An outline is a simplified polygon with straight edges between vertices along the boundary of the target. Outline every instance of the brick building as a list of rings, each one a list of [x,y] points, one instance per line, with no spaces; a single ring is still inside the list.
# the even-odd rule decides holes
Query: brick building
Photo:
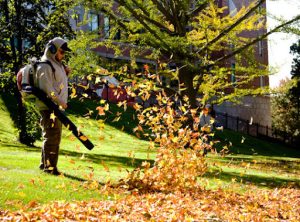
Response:
[[[255,97],[251,96],[246,96],[241,99],[241,104],[236,105],[230,102],[225,102],[220,105],[215,107],[216,111],[228,114],[232,116],[236,116],[243,119],[248,120],[254,123],[258,123],[265,126],[271,126],[271,115],[270,98],[268,94],[264,96],[259,96]],[[267,66],[268,64],[268,44],[267,40],[262,40],[257,43],[255,47],[255,59],[261,63]],[[226,13],[234,14],[241,9],[242,6],[250,4],[251,0],[219,0],[219,7],[228,6],[228,12]],[[249,84],[249,88],[257,88],[262,87],[269,86],[269,76],[261,76],[256,78]],[[247,37],[255,37],[267,32],[267,29],[262,29],[255,32],[245,32],[243,35]],[[228,67],[235,67],[235,58],[230,58],[232,59],[227,60],[224,65]],[[266,2],[258,9],[261,10],[266,10]],[[232,73],[231,77],[231,81],[236,81],[235,74],[236,73]]]

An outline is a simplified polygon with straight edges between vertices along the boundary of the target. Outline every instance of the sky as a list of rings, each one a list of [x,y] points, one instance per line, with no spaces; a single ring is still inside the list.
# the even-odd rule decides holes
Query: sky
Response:
[[[280,33],[276,33],[269,36],[268,39],[269,64],[272,70],[275,69],[275,74],[270,76],[270,87],[273,88],[279,85],[281,79],[289,78],[292,76],[290,75],[293,56],[290,53],[290,46],[297,41],[300,37],[295,35]],[[280,16],[286,19],[290,19],[294,17],[298,14],[300,14],[300,0],[267,0],[267,12],[277,16]],[[267,20],[268,27],[273,27],[277,24],[275,20],[268,17]]]

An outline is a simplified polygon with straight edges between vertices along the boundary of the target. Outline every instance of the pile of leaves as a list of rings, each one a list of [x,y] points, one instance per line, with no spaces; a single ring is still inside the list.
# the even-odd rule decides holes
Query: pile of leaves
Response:
[[[156,148],[157,154],[153,167],[149,162],[144,162],[141,167],[134,170],[122,181],[125,188],[152,191],[169,191],[191,189],[198,186],[198,177],[203,175],[206,171],[207,167],[203,153],[204,148],[209,148],[211,147],[199,133],[197,129],[199,118],[197,118],[197,109],[190,109],[187,97],[184,101],[180,101],[175,97],[167,97],[163,91],[157,94],[156,99],[157,103],[147,108],[143,109],[137,103],[134,107],[136,110],[139,124],[134,130],[139,134],[146,136],[150,139],[150,147]],[[148,91],[143,91],[142,97],[147,98]],[[181,105],[175,105],[179,101]]]
[[[122,194],[122,197],[111,200],[97,200],[68,203],[64,202],[55,202],[49,205],[39,206],[32,207],[32,202],[29,210],[25,208],[16,212],[0,211],[0,217],[1,221],[58,221],[62,220],[73,221],[157,221],[242,221],[300,221],[300,190],[287,188],[277,189],[272,191],[252,190],[244,194],[239,194],[231,192],[226,192],[222,190],[211,191],[200,189],[182,192],[178,191],[174,192],[143,192],[133,191],[129,192],[123,189],[113,189],[109,188],[111,194]]]

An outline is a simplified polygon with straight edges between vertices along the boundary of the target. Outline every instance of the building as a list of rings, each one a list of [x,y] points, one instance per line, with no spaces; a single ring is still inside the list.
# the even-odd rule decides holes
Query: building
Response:
[[[271,109],[270,98],[269,94],[264,96],[259,96],[255,97],[251,96],[246,96],[241,99],[241,103],[237,105],[230,102],[225,102],[220,105],[215,107],[216,111],[229,114],[229,115],[238,117],[242,119],[248,120],[253,123],[257,123],[264,126],[271,126]],[[268,64],[268,44],[267,40],[262,40],[257,43],[255,52],[255,56],[256,60],[263,64],[267,66]],[[250,4],[250,0],[223,0],[219,2],[220,6],[228,5],[228,13],[235,14],[244,5]],[[261,76],[256,78],[250,83],[248,87],[250,88],[269,87],[269,76]],[[248,32],[243,35],[247,36],[254,37],[262,34],[267,32],[267,29],[262,29],[256,32]],[[227,66],[235,67],[235,63],[234,58],[230,58],[232,59],[227,60],[225,64]],[[231,76],[231,81],[236,81],[234,70]],[[261,10],[266,10],[266,2],[258,9]]]

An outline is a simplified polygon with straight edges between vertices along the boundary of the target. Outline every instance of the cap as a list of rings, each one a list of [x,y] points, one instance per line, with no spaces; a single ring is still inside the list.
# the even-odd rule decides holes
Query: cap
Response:
[[[62,44],[60,48],[65,51],[70,51],[68,52],[72,51],[68,46],[66,42]]]
[[[211,108],[211,105],[210,104],[206,104],[204,108],[209,109]]]

